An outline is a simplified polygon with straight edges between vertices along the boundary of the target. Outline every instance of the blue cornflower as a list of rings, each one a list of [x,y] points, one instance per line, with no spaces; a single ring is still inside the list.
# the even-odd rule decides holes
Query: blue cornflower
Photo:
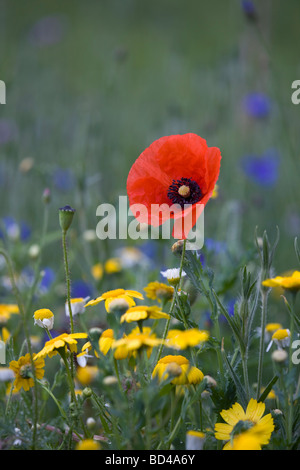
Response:
[[[56,168],[53,174],[53,183],[56,188],[57,189],[63,192],[71,191],[70,190],[74,188],[75,182],[75,177],[72,171],[72,170],[68,169],[68,168],[64,169],[59,167],[57,168]]]
[[[270,98],[266,95],[262,93],[257,92],[253,92],[246,95],[243,101],[243,106],[246,113],[250,116],[254,118],[264,118],[268,116],[271,110],[271,102]]]
[[[241,6],[243,11],[247,17],[248,18],[253,20],[257,18],[257,13],[256,8],[254,4],[251,0],[242,0],[241,2]]]
[[[82,280],[75,280],[72,284],[72,297],[75,298],[84,298],[89,297],[93,298],[94,294],[94,290],[92,285],[89,283]]]
[[[247,155],[242,158],[241,165],[243,171],[248,178],[255,183],[261,186],[270,187],[274,185],[277,181],[279,174],[279,156],[277,152],[273,150],[268,150],[262,155]]]
[[[39,288],[41,293],[44,294],[49,291],[56,277],[55,273],[53,269],[49,267],[45,267],[42,271],[43,271],[43,277],[40,284]]]

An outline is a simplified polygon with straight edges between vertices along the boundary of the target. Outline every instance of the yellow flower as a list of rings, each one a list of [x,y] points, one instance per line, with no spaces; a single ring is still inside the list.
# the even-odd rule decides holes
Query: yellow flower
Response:
[[[2,327],[2,330],[0,327],[0,340],[4,342],[5,343],[7,342],[11,335],[9,331],[6,327]]]
[[[76,373],[76,377],[80,383],[84,386],[88,385],[96,378],[99,373],[99,369],[95,366],[87,366],[85,367],[77,367]]]
[[[67,351],[67,346],[69,346],[71,352],[77,352],[77,343],[76,339],[86,338],[88,335],[85,333],[78,333],[70,334],[65,333],[53,338],[45,343],[44,348],[38,353],[34,357],[35,359],[39,358],[43,358],[47,356],[51,357],[57,354],[59,349],[63,348]]]
[[[14,304],[0,304],[0,315],[3,314],[7,315],[10,317],[11,314],[19,314],[19,309],[18,305]]]
[[[202,450],[203,448],[205,438],[205,434],[202,432],[193,430],[189,430],[186,434],[186,449],[189,450]]]
[[[106,355],[111,348],[115,340],[114,337],[114,333],[112,329],[107,329],[103,331],[99,339],[99,348],[101,352],[105,355]]]
[[[298,291],[300,288],[300,272],[298,271],[294,271],[291,275],[283,276],[278,276],[274,278],[268,279],[262,282],[262,286],[263,285],[267,287],[281,287],[284,289],[292,291]]]
[[[18,361],[14,360],[9,363],[9,368],[13,371],[15,375],[14,388],[15,391],[19,391],[22,387],[26,391],[27,391],[34,386],[34,382],[32,370],[31,358],[29,352],[25,356],[21,356]],[[35,375],[37,379],[42,379],[44,375],[44,369],[45,363],[42,358],[37,358],[39,359],[34,359],[34,363]]]
[[[167,279],[170,285],[174,286],[178,285],[179,282],[181,278],[186,276],[186,273],[183,271],[180,272],[180,268],[170,268],[165,271],[161,271],[161,275]]]
[[[229,410],[223,410],[220,414],[225,423],[216,423],[215,428],[215,438],[219,440],[229,441],[225,445],[223,449],[226,450],[232,449],[232,442],[238,435],[252,429],[252,433],[250,437],[255,433],[255,435],[259,440],[259,446],[268,444],[272,433],[274,429],[274,424],[273,419],[270,413],[264,416],[263,415],[265,411],[265,403],[259,402],[251,398],[245,411],[239,403],[235,403]]]
[[[162,312],[160,307],[154,306],[149,307],[147,306],[136,306],[128,309],[125,314],[123,314],[120,320],[122,324],[124,321],[128,323],[135,321],[150,319],[170,318],[169,314]]]
[[[19,309],[17,305],[15,304],[0,304],[0,326],[6,323],[10,318],[12,313],[13,314],[17,314],[19,313]]]
[[[282,326],[280,323],[268,323],[266,326],[266,330],[264,330],[268,333],[274,332],[275,331],[283,327]]]
[[[84,439],[86,440],[82,440],[77,443],[76,446],[75,450],[79,450],[83,451],[88,450],[88,451],[95,450],[100,450],[101,448],[100,443],[92,439]]]
[[[200,343],[208,341],[209,337],[209,333],[206,331],[197,329],[197,328],[186,330],[182,330],[174,329],[169,331],[167,337],[167,342],[168,346],[180,349],[185,349],[189,347],[193,347],[199,345]]]
[[[125,336],[121,339],[116,341],[112,344],[112,348],[118,350],[118,348],[121,348],[122,354],[127,356],[135,352],[141,348],[146,347],[148,359],[150,356],[153,348],[161,344],[162,344],[162,340],[156,338],[156,334],[152,333],[151,328],[147,327],[143,327],[142,332],[140,331],[139,327],[135,327],[129,334]],[[120,355],[120,349],[119,352]]]
[[[47,328],[49,330],[53,328],[54,322],[54,315],[52,311],[48,309],[44,308],[35,311],[33,316],[34,318],[34,323],[43,328]]]
[[[289,346],[290,342],[290,338],[291,334],[289,329],[282,329],[282,328],[277,330],[273,333],[272,338],[267,348],[267,351],[269,351],[273,343],[274,341],[275,343],[279,349]]]
[[[171,383],[175,385],[181,385],[196,384],[200,383],[203,379],[204,375],[201,370],[191,365],[188,359],[182,356],[178,355],[169,355],[160,359],[153,370],[152,377],[158,376],[159,381],[166,380],[170,375],[175,376],[171,382]]]
[[[243,450],[248,451],[252,450],[254,451],[261,450],[260,437],[260,433],[255,431],[256,425],[254,425],[252,429],[246,431],[239,434],[233,438],[232,443],[228,443],[224,448],[224,450],[236,450],[240,451]]]
[[[157,281],[153,281],[155,282],[150,282],[144,289],[145,292],[147,297],[153,300],[159,300],[157,301],[165,300],[169,300],[173,297],[174,291],[174,287],[168,285]]]
[[[104,269],[107,274],[111,274],[118,273],[122,270],[122,266],[121,261],[119,258],[111,258],[107,260],[104,265]]]
[[[85,305],[88,300],[91,297],[87,297],[83,298],[81,297],[79,298],[72,298],[70,299],[70,303],[72,315],[73,316],[84,313],[85,309]],[[65,305],[65,313],[68,318],[70,315],[70,311],[68,302],[66,302]]]
[[[122,299],[126,301],[127,302],[129,307],[134,306],[135,306],[135,302],[133,298],[143,299],[143,296],[139,292],[132,290],[116,289],[103,293],[102,295],[95,299],[88,302],[85,306],[85,307],[89,306],[93,306],[96,305],[102,301],[105,301],[105,307],[107,312],[109,312],[110,303],[114,300],[118,299]]]
[[[97,263],[92,267],[91,271],[92,275],[96,281],[102,279],[104,270],[103,265],[101,263]]]
[[[212,199],[216,199],[218,197],[219,193],[219,188],[217,184],[216,184],[214,188],[213,192],[211,196]]]

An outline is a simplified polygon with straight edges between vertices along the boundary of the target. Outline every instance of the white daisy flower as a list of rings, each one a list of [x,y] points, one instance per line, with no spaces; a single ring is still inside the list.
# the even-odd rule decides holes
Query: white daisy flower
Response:
[[[85,305],[89,299],[91,297],[87,297],[83,298],[74,298],[70,299],[72,314],[73,316],[84,313],[85,309]],[[67,317],[69,317],[69,306],[67,301],[65,304],[65,312]]]

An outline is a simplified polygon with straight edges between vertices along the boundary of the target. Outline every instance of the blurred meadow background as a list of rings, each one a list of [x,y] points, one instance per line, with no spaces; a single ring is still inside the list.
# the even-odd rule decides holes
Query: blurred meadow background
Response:
[[[73,297],[95,297],[105,290],[121,287],[142,289],[149,281],[159,279],[161,269],[178,266],[171,252],[172,241],[130,240],[101,241],[94,235],[97,223],[96,210],[100,203],[118,204],[119,195],[126,195],[126,179],[131,166],[140,153],[155,140],[165,135],[194,132],[221,149],[222,159],[217,198],[207,205],[205,215],[205,241],[203,255],[216,274],[222,289],[228,289],[228,298],[234,298],[236,276],[239,268],[257,256],[254,241],[255,226],[260,237],[266,229],[271,242],[275,239],[277,225],[280,231],[280,239],[274,262],[276,273],[295,268],[294,238],[299,234],[300,223],[299,204],[299,108],[291,102],[291,83],[300,77],[299,42],[300,5],[298,1],[263,0],[255,2],[234,0],[222,1],[139,0],[37,1],[0,0],[1,78],[6,84],[6,104],[0,106],[0,202],[1,238],[11,255],[25,288],[31,285],[44,222],[44,191],[49,189],[48,224],[40,265],[43,275],[34,308],[64,309],[65,290],[58,208],[68,204],[77,210],[68,238]],[[1,295],[8,303],[6,269],[4,263],[1,267]]]

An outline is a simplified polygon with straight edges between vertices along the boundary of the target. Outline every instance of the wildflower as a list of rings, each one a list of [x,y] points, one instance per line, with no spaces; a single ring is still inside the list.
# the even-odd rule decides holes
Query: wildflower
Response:
[[[64,17],[56,15],[50,15],[41,18],[35,23],[29,33],[29,42],[38,47],[50,46],[56,44],[61,41],[63,37],[65,32],[66,24]]]
[[[5,343],[7,342],[11,335],[8,329],[5,327],[3,326],[1,329],[1,318],[0,321],[0,340],[4,342]]]
[[[99,348],[101,352],[105,355],[106,355],[111,348],[115,340],[114,337],[114,333],[112,329],[105,329],[107,330],[103,331],[99,339]]]
[[[187,274],[183,271],[180,273],[180,270],[179,268],[170,268],[172,269],[168,269],[165,271],[161,271],[161,275],[168,280],[168,281],[172,286],[176,286],[179,283],[180,279],[182,277],[185,277],[186,275]],[[181,274],[181,276],[180,278],[180,274]]]
[[[44,348],[38,353],[33,357],[36,359],[43,358],[47,356],[51,357],[57,354],[62,347],[65,351],[67,351],[67,347],[69,347],[72,353],[77,352],[77,339],[86,338],[88,334],[84,333],[78,333],[70,334],[65,333],[53,338],[45,343]]]
[[[153,281],[155,282],[150,282],[144,289],[145,292],[147,297],[153,300],[158,300],[159,302],[162,300],[170,300],[173,296],[174,292],[174,288],[173,287],[157,281]]]
[[[75,298],[71,298],[70,300],[72,315],[75,316],[75,315],[84,313],[85,309],[85,305],[88,300],[90,297],[89,296],[84,298],[83,297]],[[68,302],[66,302],[65,305],[65,313],[68,318],[70,314]]]
[[[174,329],[169,331],[167,337],[167,344],[168,346],[180,349],[185,349],[189,347],[194,347],[199,345],[204,342],[208,341],[209,337],[209,333],[206,331],[197,329],[197,328],[186,330],[182,330]]]
[[[255,426],[249,430],[242,432],[232,439],[232,444],[228,443],[227,447],[223,450],[235,450],[240,451],[242,450],[247,451],[251,450],[256,451],[261,450],[261,442],[260,433],[256,431],[256,426]]]
[[[54,315],[52,311],[48,309],[44,308],[42,309],[36,310],[34,313],[34,324],[35,324],[43,328],[50,330],[53,328],[54,322]]]
[[[56,189],[57,189],[62,192],[67,192],[71,190],[74,187],[75,183],[74,175],[70,169],[57,168],[54,172],[53,177],[53,183]]]
[[[266,330],[265,328],[266,333],[271,333],[283,327],[282,326],[280,323],[268,323],[266,326]]]
[[[277,346],[279,350],[285,347],[288,347],[290,343],[290,338],[291,334],[289,329],[278,329],[273,333],[272,338],[267,348],[267,351],[269,351],[274,341]]]
[[[136,204],[140,204],[148,210],[141,211],[137,218],[139,222],[155,226],[159,226],[170,218],[182,220],[183,215],[192,215],[194,225],[199,214],[211,197],[219,175],[221,155],[220,150],[215,147],[208,147],[206,141],[196,134],[190,133],[183,135],[173,135],[163,137],[155,141],[142,153],[131,167],[127,181],[127,190],[130,207]],[[179,210],[172,212],[169,207],[177,205]],[[183,214],[183,208],[189,204],[188,210]]]
[[[20,163],[18,168],[20,172],[24,173],[28,173],[32,168],[34,164],[34,159],[31,157],[27,157],[23,159],[22,159]]]
[[[219,186],[216,184],[214,188],[213,192],[211,196],[212,199],[214,199],[218,198],[219,192]]]
[[[104,270],[103,265],[101,263],[97,263],[92,267],[91,271],[92,275],[96,281],[102,279]]]
[[[191,365],[188,359],[182,356],[178,355],[169,355],[165,356],[159,360],[154,369],[152,375],[153,377],[158,376],[159,380],[166,380],[169,376],[171,371],[175,371],[174,377],[171,382],[171,383],[175,385],[179,385],[198,384],[203,380],[204,376],[201,370]]]
[[[98,367],[94,366],[90,366],[82,367],[79,366],[76,371],[76,377],[80,384],[84,386],[88,385],[93,382],[94,379],[98,376],[99,372],[99,371]]]
[[[262,155],[247,155],[242,159],[241,164],[242,169],[246,176],[253,182],[258,185],[265,187],[271,187],[277,182],[279,174],[279,158],[277,153],[272,150],[269,150]]]
[[[6,317],[8,321],[12,314],[19,314],[19,309],[18,305],[14,304],[0,304],[0,316]]]
[[[118,273],[122,271],[122,267],[121,260],[118,258],[109,258],[104,264],[104,269],[107,274],[113,274]]]
[[[83,239],[87,242],[92,242],[97,240],[97,238],[96,231],[92,229],[88,229],[83,232]]]
[[[14,372],[15,376],[14,387],[15,391],[19,391],[22,387],[26,391],[27,391],[34,386],[34,382],[32,368],[31,358],[29,352],[25,356],[21,356],[18,361],[14,360],[9,363],[10,369]],[[44,369],[45,363],[43,358],[34,358],[33,364],[35,371],[35,375],[37,379],[42,379],[44,375]]]
[[[155,319],[166,318],[166,319],[170,318],[169,314],[162,312],[160,307],[154,306],[136,306],[128,309],[122,316],[120,320],[122,324],[125,320],[128,324],[134,321],[139,321],[149,319]]]
[[[242,8],[246,17],[250,20],[256,20],[257,18],[257,13],[256,8],[252,1],[250,0],[242,0],[241,3]]]
[[[117,377],[113,376],[105,376],[103,380],[103,384],[106,386],[113,386],[117,384],[118,382],[118,381]]]
[[[102,354],[106,355],[111,348],[115,340],[114,333],[112,329],[106,329],[100,334],[98,341],[99,349]],[[85,367],[87,363],[87,359],[90,357],[89,353],[92,349],[92,345],[90,341],[87,341],[82,347],[81,353],[77,354],[77,362],[81,367]],[[97,351],[94,351],[95,357],[99,357]]]
[[[121,339],[114,342],[111,348],[116,348],[120,347],[127,351],[127,356],[142,348],[146,348],[148,359],[150,356],[153,348],[161,344],[162,344],[162,340],[156,338],[156,334],[152,333],[151,328],[147,327],[143,327],[142,331],[137,327],[132,330],[131,333],[125,336]]]
[[[92,348],[92,346],[90,342],[86,342],[82,347],[81,352],[76,356],[77,362],[78,363],[80,367],[86,367],[88,359],[89,358],[93,356],[89,355],[89,352]]]
[[[123,269],[130,269],[136,266],[138,266],[142,265],[147,266],[148,264],[148,260],[147,258],[141,250],[135,247],[129,246],[128,247],[124,247],[120,248],[117,252],[121,265]]]
[[[286,361],[288,357],[288,353],[285,350],[281,349],[276,349],[272,354],[272,358],[274,362],[278,363],[282,363]]]
[[[189,430],[186,434],[186,450],[203,450],[203,447],[205,438],[205,434],[202,432],[193,430]]]
[[[245,411],[239,403],[235,403],[229,410],[223,410],[220,414],[223,419],[224,419],[225,423],[216,423],[215,428],[215,439],[228,441],[223,448],[223,450],[231,450],[232,446],[232,441],[240,434],[252,429],[253,434],[250,436],[258,438],[257,447],[268,444],[272,433],[274,429],[274,424],[273,419],[270,413],[264,416],[263,415],[265,411],[265,404],[254,399],[251,398]],[[249,444],[244,443],[245,446]],[[252,445],[254,443],[252,439]]]
[[[1,367],[0,370],[0,382],[8,382],[12,381],[15,377],[15,375],[13,371],[10,367]]]
[[[291,274],[286,276],[276,276],[278,277],[268,279],[262,282],[262,285],[273,288],[274,287],[281,287],[286,290],[291,291],[298,291],[300,288],[300,271],[295,271]]]
[[[75,450],[86,451],[100,450],[101,448],[100,443],[92,439],[85,439],[80,441],[76,444],[76,446]]]
[[[268,96],[262,93],[258,92],[251,92],[245,96],[243,103],[244,109],[249,116],[255,118],[264,118],[268,116],[270,112],[271,108],[271,104],[270,100]]]
[[[110,305],[113,300],[117,299],[121,299],[125,300],[128,304],[129,307],[134,306],[135,306],[135,302],[133,298],[143,299],[143,296],[139,292],[132,290],[116,289],[103,293],[102,295],[95,299],[88,302],[85,306],[85,307],[89,306],[93,306],[96,305],[102,301],[105,301],[105,307],[107,312],[110,312]]]

